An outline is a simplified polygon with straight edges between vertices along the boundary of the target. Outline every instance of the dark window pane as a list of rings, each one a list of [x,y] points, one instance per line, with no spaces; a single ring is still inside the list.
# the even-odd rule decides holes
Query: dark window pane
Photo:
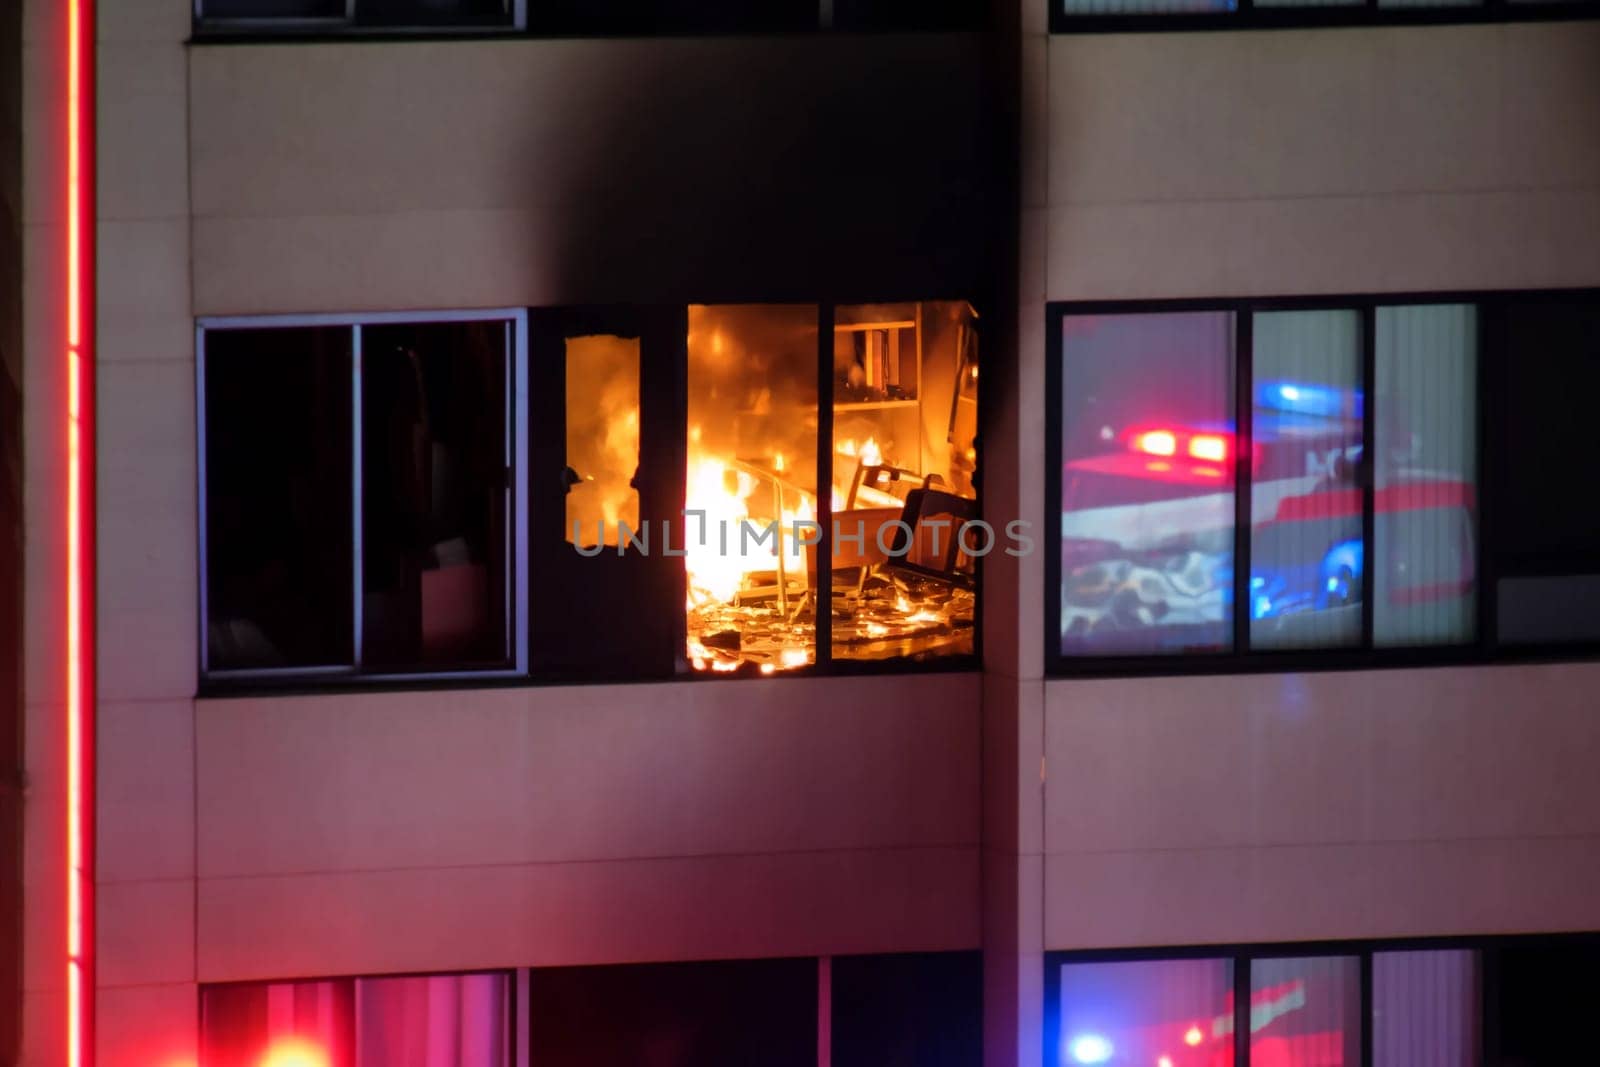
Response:
[[[650,33],[761,31],[815,29],[819,23],[819,0],[530,0],[529,21],[542,28],[583,32],[643,34]]]
[[[1498,974],[1484,1005],[1484,1016],[1493,1021],[1497,1044],[1489,1049],[1488,1061],[1496,1067],[1557,1067],[1594,1061],[1589,1052],[1595,1045],[1594,1005],[1600,1001],[1600,947],[1592,939],[1565,944],[1547,944],[1503,948],[1496,952]]]
[[[1507,562],[1539,565],[1542,561],[1600,554],[1600,493],[1588,492],[1595,436],[1593,398],[1600,393],[1600,302],[1562,302],[1515,304],[1508,309],[1503,461],[1496,491],[1496,549]]]
[[[794,524],[815,520],[818,389],[817,307],[807,305],[693,306],[688,311],[688,446],[685,547],[688,581],[687,658],[695,670],[784,670],[814,662],[815,634],[807,556]]]
[[[210,19],[229,19],[233,18],[298,20],[303,19],[341,19],[345,17],[345,0],[203,0],[201,11],[204,17]]]
[[[205,334],[205,456],[208,666],[211,670],[348,665],[353,657],[352,486],[352,333],[348,327],[212,330]]]
[[[1069,15],[1163,14],[1190,13],[1226,12],[1236,10],[1238,0],[1059,0],[1063,5],[1062,9]]]
[[[1252,1067],[1358,1067],[1362,1058],[1360,963],[1355,956],[1287,959],[1254,959],[1251,964],[1251,1023],[1250,1060]]]
[[[833,353],[834,452],[832,498],[835,521],[832,653],[836,659],[932,658],[972,652],[975,594],[973,553],[985,550],[983,534],[963,528],[976,517],[978,349],[975,318],[967,302],[920,302],[884,305],[850,305],[836,307]]]
[[[1469,304],[1378,308],[1376,315],[1376,433],[1375,452],[1374,641],[1379,646],[1468,642],[1475,634],[1475,556],[1477,381],[1476,309]]]
[[[502,666],[509,661],[508,591],[511,509],[508,445],[507,384],[509,328],[505,321],[364,326],[362,337],[363,427],[363,587],[362,664],[374,668]]]
[[[1062,1065],[1123,1064],[1157,1067],[1229,1067],[1233,1062],[1232,962],[1225,959],[1201,959],[1072,964],[1060,967],[1060,1047],[1057,1062]]]
[[[264,1064],[288,1063],[337,1067],[507,1067],[510,1062],[510,978],[505,973],[222,985],[204,988],[201,1001],[201,1060],[209,1067],[260,1067]]]
[[[511,16],[509,0],[356,0],[356,18],[361,23],[422,26],[443,25],[504,24]]]
[[[701,1067],[726,1064],[748,1067],[816,1067],[817,967],[815,959],[797,959],[541,969],[532,970],[530,1006],[531,1062],[542,1067]]]
[[[1233,314],[1223,312],[1068,317],[1063,324],[1063,411],[1061,647],[1065,655],[1223,650],[1230,647],[1234,523]]]
[[[841,29],[970,29],[983,27],[987,16],[987,6],[983,0],[822,0],[823,7],[832,6],[832,26]]]
[[[1373,958],[1373,1067],[1478,1067],[1478,954],[1467,950],[1376,953]]]
[[[1505,642],[1587,640],[1596,636],[1592,597],[1586,593],[1600,575],[1600,494],[1591,490],[1594,423],[1592,398],[1600,392],[1600,302],[1588,297],[1512,304],[1507,310],[1505,332],[1508,348],[1498,403],[1502,421],[1494,459],[1494,548],[1500,573],[1499,638]]]
[[[1253,383],[1250,618],[1250,641],[1253,648],[1351,647],[1361,641],[1363,495],[1358,478],[1362,449],[1362,405],[1359,313],[1349,310],[1308,310],[1256,314],[1253,323]]]
[[[833,1067],[979,1067],[982,1057],[982,957],[977,952],[836,957],[831,962]]]

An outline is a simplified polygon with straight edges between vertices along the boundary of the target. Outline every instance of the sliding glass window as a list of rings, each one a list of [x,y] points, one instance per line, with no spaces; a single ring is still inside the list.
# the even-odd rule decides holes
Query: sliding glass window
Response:
[[[512,592],[522,538],[515,443],[523,418],[518,397],[521,312],[436,316],[379,317],[362,320],[206,320],[199,338],[202,446],[203,672],[213,678],[258,676],[265,673],[405,675],[514,670],[520,609]]]

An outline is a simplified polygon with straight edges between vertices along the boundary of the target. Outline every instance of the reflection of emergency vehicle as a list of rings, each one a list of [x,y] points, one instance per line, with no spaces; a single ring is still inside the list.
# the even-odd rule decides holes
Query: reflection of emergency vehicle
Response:
[[[1093,1010],[1078,1012],[1062,1033],[1061,1066],[1146,1067],[1232,1067],[1234,1060],[1234,1018],[1230,993],[1219,1012],[1204,1017],[1168,1019],[1138,1027],[1118,1027],[1114,1018],[1095,1019]],[[1326,974],[1308,978],[1297,978],[1252,992],[1250,1007],[1251,1067],[1355,1067],[1360,1053],[1343,1027],[1346,1010],[1356,1006],[1347,1002],[1344,990],[1332,988]]]
[[[1140,425],[1111,433],[1104,452],[1066,462],[1063,472],[1062,639],[1114,652],[1122,640],[1130,647],[1206,648],[1226,646],[1233,593],[1233,436],[1229,427]],[[1250,613],[1259,644],[1292,643],[1312,624],[1322,644],[1360,636],[1360,604],[1366,580],[1361,535],[1362,495],[1355,479],[1362,460],[1360,392],[1310,385],[1270,382],[1259,387],[1253,421]],[[1405,456],[1387,457],[1383,488],[1375,493],[1375,534],[1387,563],[1388,608],[1403,610],[1470,595],[1472,572],[1472,488],[1451,476],[1407,468]]]

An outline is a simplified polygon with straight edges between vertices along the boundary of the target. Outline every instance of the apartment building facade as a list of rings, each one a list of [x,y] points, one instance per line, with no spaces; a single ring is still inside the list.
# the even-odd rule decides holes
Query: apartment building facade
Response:
[[[1591,601],[1599,536],[1585,444],[1600,284],[1600,28],[1579,6],[1102,8],[1071,3],[570,4],[27,0],[5,20],[4,481],[7,753],[5,910],[12,968],[0,1047],[24,1064],[1069,1064],[1490,1064],[1570,1062],[1600,930],[1600,795]]]

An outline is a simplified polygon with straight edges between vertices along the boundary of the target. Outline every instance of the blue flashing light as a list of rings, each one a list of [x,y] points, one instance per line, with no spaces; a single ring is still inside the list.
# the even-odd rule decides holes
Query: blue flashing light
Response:
[[[1360,417],[1362,412],[1362,391],[1331,386],[1297,382],[1267,381],[1258,384],[1256,391],[1256,406],[1266,409],[1320,417]]]
[[[1340,585],[1340,579],[1336,576],[1329,576],[1326,582],[1326,590],[1331,593],[1338,592]]]
[[[1258,619],[1266,618],[1271,614],[1272,608],[1272,602],[1269,596],[1257,596],[1254,601],[1253,610],[1253,618]]]
[[[1074,1039],[1070,1045],[1070,1053],[1075,1061],[1082,1064],[1097,1064],[1109,1062],[1114,1052],[1114,1047],[1108,1039],[1096,1034],[1084,1034]]]
[[[1252,589],[1257,589],[1263,587],[1266,581],[1264,577],[1258,576],[1251,577],[1250,584]]]

